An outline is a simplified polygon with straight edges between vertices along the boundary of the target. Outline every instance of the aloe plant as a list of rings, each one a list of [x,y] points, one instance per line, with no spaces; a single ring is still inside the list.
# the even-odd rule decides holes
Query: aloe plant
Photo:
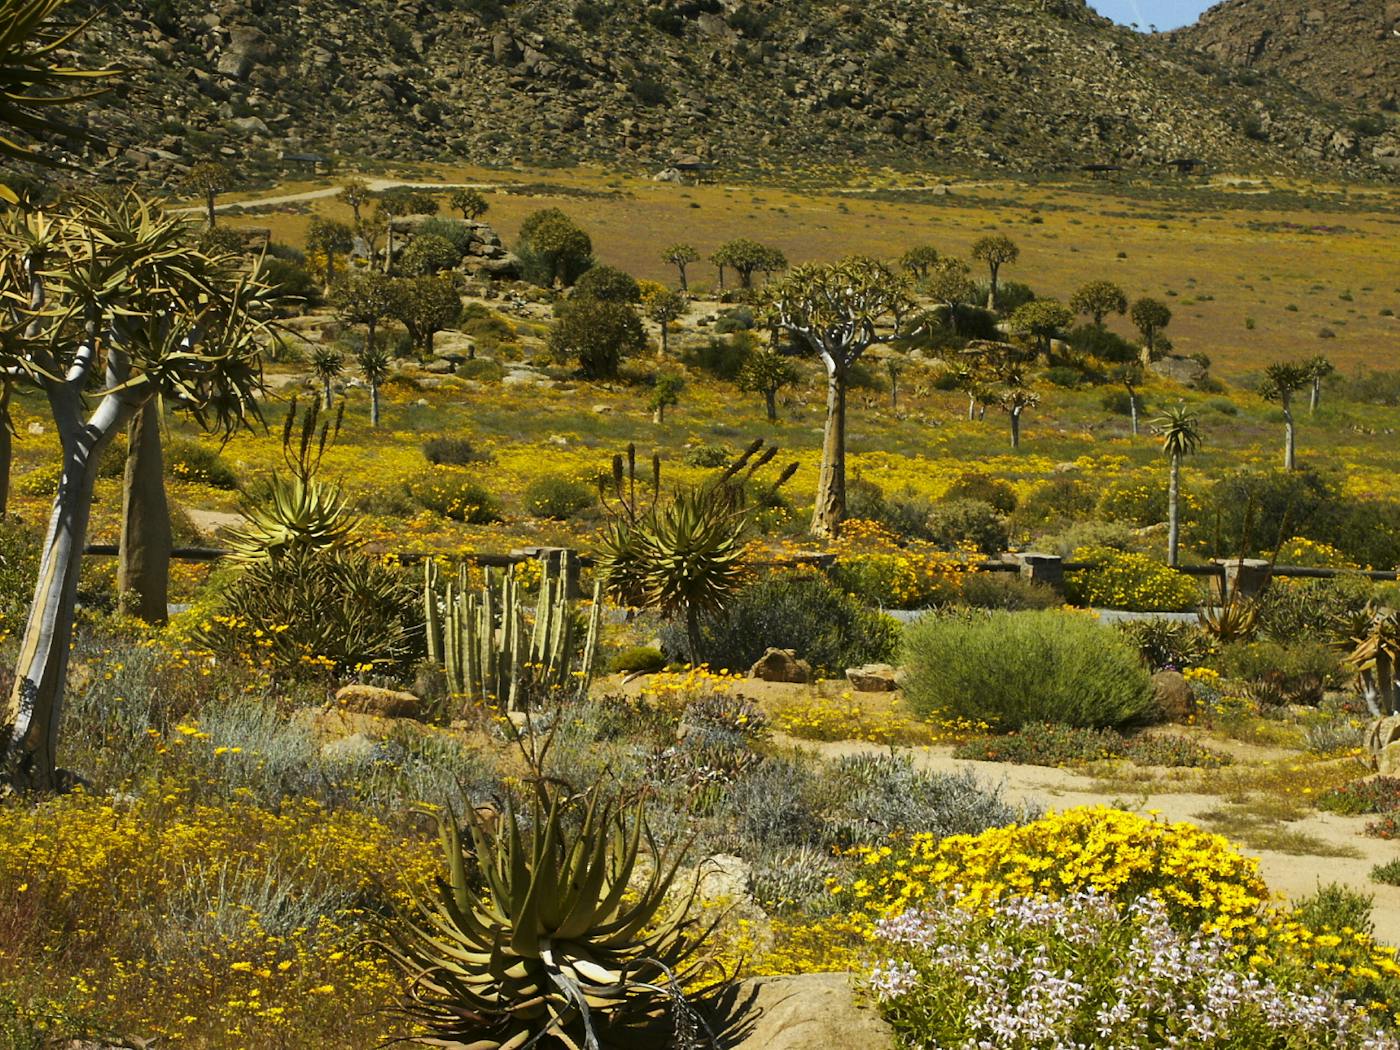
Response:
[[[550,778],[536,780],[526,819],[511,808],[474,813],[463,829],[450,812],[437,818],[448,872],[389,923],[387,951],[409,979],[404,1012],[423,1030],[419,1044],[482,1050],[517,1050],[543,1044],[578,1050],[598,1050],[601,1030],[609,1047],[654,1047],[669,1012],[683,1011],[686,1024],[697,1017],[682,993],[715,966],[701,951],[712,926],[703,926],[693,913],[699,880],[671,898],[686,850],[664,857],[648,827],[642,802],[627,803],[606,783],[577,796]]]
[[[1391,609],[1368,604],[1367,608],[1340,623],[1342,636],[1341,647],[1348,650],[1342,663],[1357,675],[1362,694],[1372,715],[1379,718],[1400,712],[1400,693],[1397,689],[1397,674],[1400,670],[1400,615]]]

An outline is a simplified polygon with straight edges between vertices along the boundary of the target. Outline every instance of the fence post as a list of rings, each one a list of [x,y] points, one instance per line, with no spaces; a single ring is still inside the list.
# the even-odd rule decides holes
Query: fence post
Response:
[[[1223,575],[1215,577],[1217,601],[1222,602],[1229,598],[1240,598],[1252,601],[1262,596],[1270,584],[1273,568],[1269,561],[1261,559],[1230,558],[1226,559],[1215,559],[1216,564],[1222,565]]]
[[[1030,551],[1016,553],[1010,556],[1019,566],[1019,573],[1021,577],[1034,583],[1044,584],[1059,593],[1063,593],[1064,577],[1064,560],[1061,556],[1047,553]]]

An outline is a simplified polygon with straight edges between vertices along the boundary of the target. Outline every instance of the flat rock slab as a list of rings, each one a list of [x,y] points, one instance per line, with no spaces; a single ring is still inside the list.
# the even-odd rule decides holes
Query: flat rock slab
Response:
[[[721,1044],[731,1050],[892,1050],[895,1044],[892,1030],[873,1007],[859,1000],[850,973],[819,973],[790,976],[752,978],[741,983],[731,992],[734,1021]]]

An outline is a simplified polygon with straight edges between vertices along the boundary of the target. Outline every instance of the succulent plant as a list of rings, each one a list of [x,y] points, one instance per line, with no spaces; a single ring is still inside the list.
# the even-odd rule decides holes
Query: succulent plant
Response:
[[[471,1050],[521,1050],[527,1046],[556,1045],[573,1050],[596,1050],[600,1047],[655,1047],[668,1015],[677,1028],[692,1028],[698,1018],[682,991],[705,978],[714,965],[700,950],[711,929],[692,915],[698,883],[669,900],[686,851],[664,858],[647,825],[642,802],[629,803],[605,783],[577,796],[553,780],[537,779],[526,820],[511,806],[503,813],[477,811],[465,824],[469,847],[453,814],[438,817],[448,877],[437,879],[431,895],[389,923],[387,951],[410,979],[403,1009],[422,1028],[418,1043]]]
[[[1380,717],[1400,712],[1400,701],[1397,697],[1397,673],[1400,669],[1400,615],[1388,608],[1370,604],[1362,611],[1337,618],[1342,639],[1339,644],[1348,651],[1343,662],[1347,668],[1356,673],[1362,694],[1372,714]]]

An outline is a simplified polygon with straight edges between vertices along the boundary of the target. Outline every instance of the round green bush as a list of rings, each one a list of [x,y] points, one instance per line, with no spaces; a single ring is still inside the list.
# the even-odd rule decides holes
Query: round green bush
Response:
[[[526,488],[523,500],[525,511],[532,516],[557,520],[566,520],[594,503],[593,491],[583,483],[569,478],[557,476],[547,476],[535,479]]]
[[[970,545],[983,554],[995,554],[1007,549],[1009,539],[1007,521],[991,504],[978,499],[960,499],[936,503],[929,511],[926,524],[926,535],[933,542],[947,549],[955,549]]]
[[[626,674],[638,672],[653,673],[664,669],[666,662],[661,650],[647,646],[635,646],[619,652],[610,663],[613,673]]]
[[[1165,478],[1139,477],[1127,477],[1113,483],[1103,490],[1097,505],[1098,516],[1105,520],[1124,523],[1137,528],[1143,528],[1166,521],[1168,516],[1168,489]]]
[[[1201,600],[1200,588],[1196,581],[1145,554],[1123,551],[1109,547],[1080,547],[1071,554],[1071,562],[1087,564],[1088,568],[1066,572],[1065,595],[1071,602],[1088,607],[1135,611],[1187,612],[1197,608]]]
[[[956,479],[943,496],[943,501],[976,500],[989,504],[1003,515],[1010,514],[1015,510],[1018,504],[1018,498],[1012,486],[1004,480],[984,474],[974,473],[966,473]]]
[[[983,720],[1004,731],[1016,730],[1028,723],[1049,722],[1100,729],[1148,719],[1154,708],[1150,677],[1133,647],[1117,632],[1111,631],[1084,614],[1048,610],[1027,612],[968,613],[925,617],[904,632],[905,698],[920,715],[931,718],[952,716]]]
[[[809,571],[771,573],[742,588],[722,614],[703,621],[701,655],[713,668],[746,672],[769,648],[792,649],[819,673],[838,674],[847,668],[891,659],[897,649],[900,630],[897,622],[868,607],[838,587],[824,575]],[[687,652],[683,627],[672,623],[662,630],[663,651],[678,654]]]
[[[449,518],[467,523],[480,524],[499,520],[500,516],[494,500],[485,488],[460,472],[448,467],[434,467],[425,472],[409,484],[409,493],[420,506]]]
[[[165,464],[168,475],[179,480],[203,483],[214,488],[230,490],[238,487],[237,475],[217,450],[193,440],[176,440],[168,443],[164,451]]]

